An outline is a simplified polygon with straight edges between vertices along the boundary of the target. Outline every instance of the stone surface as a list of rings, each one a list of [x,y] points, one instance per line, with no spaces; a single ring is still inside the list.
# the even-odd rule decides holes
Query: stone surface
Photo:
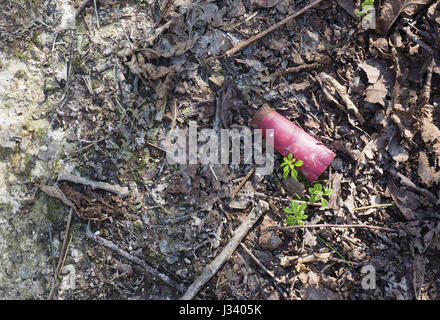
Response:
[[[263,248],[267,250],[272,251],[276,249],[282,244],[282,240],[276,235],[274,231],[265,231],[260,235],[259,240],[259,245]]]

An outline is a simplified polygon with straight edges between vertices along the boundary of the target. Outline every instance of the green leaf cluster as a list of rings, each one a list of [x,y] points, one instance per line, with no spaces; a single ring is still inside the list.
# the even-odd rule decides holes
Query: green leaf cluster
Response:
[[[307,203],[301,203],[301,204],[293,200],[291,206],[284,208],[284,212],[286,212],[288,216],[287,215],[286,223],[289,225],[304,225],[304,220],[308,219],[308,215],[305,215],[304,212],[307,207]]]
[[[291,177],[296,178],[298,177],[298,172],[295,167],[300,167],[305,163],[301,160],[297,160],[295,157],[294,159],[292,154],[287,155],[289,156],[283,158],[283,162],[280,167],[283,167],[283,177],[284,179],[291,175]]]
[[[332,195],[333,191],[332,189],[326,186],[323,188],[321,184],[317,183],[313,185],[315,186],[309,188],[309,192],[311,195],[309,199],[309,202],[316,202],[320,201],[322,206],[325,207],[329,206],[328,205],[328,200],[323,197]]]
[[[361,8],[362,10],[358,12],[356,12],[356,15],[360,18],[362,18],[366,16],[370,13],[370,11],[374,6],[374,0],[364,0],[362,3]]]

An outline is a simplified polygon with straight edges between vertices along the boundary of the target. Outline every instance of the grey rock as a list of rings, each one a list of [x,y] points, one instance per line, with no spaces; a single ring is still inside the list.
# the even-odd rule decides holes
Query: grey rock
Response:
[[[229,203],[229,207],[232,209],[242,210],[246,209],[249,205],[250,204],[250,200],[246,199],[239,199],[237,200],[233,200]]]
[[[259,241],[259,245],[263,248],[267,250],[272,251],[276,249],[282,244],[282,240],[272,231],[266,231],[260,236]]]
[[[298,180],[291,177],[287,177],[286,179],[283,179],[283,185],[286,190],[287,191],[292,195],[298,194],[300,196],[305,192],[305,188],[303,184],[298,181]]]

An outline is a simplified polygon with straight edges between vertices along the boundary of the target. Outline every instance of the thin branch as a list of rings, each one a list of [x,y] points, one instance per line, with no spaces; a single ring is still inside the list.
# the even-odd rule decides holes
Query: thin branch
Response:
[[[115,185],[104,182],[98,182],[94,181],[78,176],[71,174],[64,173],[60,173],[58,176],[57,181],[67,181],[71,182],[90,186],[93,190],[100,189],[108,191],[116,194],[123,199],[129,195],[129,190],[127,187],[123,187],[119,185]]]
[[[54,282],[51,289],[49,296],[49,300],[53,300],[53,299],[58,282],[59,274],[63,265],[65,260],[65,256],[67,255],[67,241],[70,230],[71,223],[73,215],[73,209],[71,206],[69,213],[66,226],[63,242],[62,247],[55,272],[54,277]]]
[[[242,50],[251,44],[255,42],[264,37],[270,33],[283,26],[309,9],[315,6],[324,0],[315,0],[315,1],[301,9],[279,22],[262,32],[254,36],[247,40],[241,42],[226,52],[226,56],[230,57],[231,56]]]
[[[100,29],[99,17],[97,7],[96,0],[93,1],[94,7],[94,9],[96,17],[96,21],[98,29]]]
[[[162,11],[159,17],[155,23],[154,26],[154,28],[157,28],[168,11],[169,8],[172,2],[171,0],[164,0],[164,2],[162,4],[160,9],[162,10]]]
[[[92,0],[84,0],[81,4],[79,8],[77,10],[75,14],[75,19],[79,18],[78,17],[86,7],[92,3]]]
[[[86,229],[86,235],[87,239],[91,240],[101,245],[114,251],[131,262],[136,264],[140,266],[149,273],[155,277],[160,279],[169,285],[175,288],[181,292],[185,292],[186,290],[185,286],[176,282],[168,276],[164,274],[159,272],[159,271],[152,267],[142,260],[130,254],[126,251],[120,248],[112,242],[96,235],[91,231],[90,220]]]
[[[271,230],[288,231],[296,229],[313,228],[365,228],[385,231],[392,232],[397,232],[397,230],[395,229],[380,226],[376,226],[360,224],[347,224],[343,225],[333,224],[308,224],[306,225],[284,226],[279,226],[267,227],[266,230]]]
[[[275,76],[282,75],[290,74],[294,74],[305,71],[309,71],[313,70],[318,69],[319,65],[319,64],[315,62],[316,63],[307,64],[303,64],[298,66],[280,69],[280,70],[276,72]]]
[[[244,243],[240,243],[240,245],[252,259],[256,262],[258,266],[262,269],[273,279],[278,283],[279,281],[276,277],[274,273],[266,268],[256,256],[248,249]]]
[[[240,190],[250,177],[254,172],[255,171],[255,167],[256,166],[252,167],[246,175],[241,181],[237,187],[236,187],[232,193],[231,198],[234,199],[239,190]]]
[[[202,273],[192,284],[181,298],[181,300],[190,300],[194,298],[202,287],[215,275],[220,268],[231,256],[248,232],[259,219],[269,208],[268,204],[264,201],[260,201],[255,210],[252,210],[247,217],[234,233],[231,239],[218,256],[208,265],[207,265]]]
[[[366,206],[355,208],[352,210],[357,211],[362,210],[366,210],[374,208],[380,208],[389,207],[395,205],[392,203],[388,203],[386,204],[377,204]]]

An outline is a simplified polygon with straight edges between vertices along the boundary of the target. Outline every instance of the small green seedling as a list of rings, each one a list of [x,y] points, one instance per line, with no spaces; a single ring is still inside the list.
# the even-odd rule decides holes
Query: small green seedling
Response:
[[[308,215],[305,215],[304,212],[307,207],[307,203],[301,203],[301,204],[295,201],[292,201],[292,203],[290,207],[288,207],[284,208],[284,213],[285,211],[288,215],[286,219],[286,223],[289,225],[304,225],[304,220],[308,219]]]
[[[312,196],[311,196],[309,200],[310,202],[314,202],[321,201],[321,203],[323,207],[327,207],[328,205],[328,201],[323,197],[325,196],[329,196],[333,193],[332,189],[326,186],[323,188],[321,184],[317,183],[313,185],[315,186],[309,188],[309,191]]]
[[[370,10],[374,7],[374,0],[364,0],[362,3],[361,8],[362,10],[356,13],[357,16],[362,19],[370,14]],[[367,18],[369,18],[368,16]]]
[[[291,177],[296,178],[298,177],[298,171],[294,168],[296,167],[300,167],[305,163],[301,160],[294,159],[292,154],[287,155],[289,156],[283,158],[283,162],[280,167],[283,167],[283,177],[284,179],[291,175]]]

